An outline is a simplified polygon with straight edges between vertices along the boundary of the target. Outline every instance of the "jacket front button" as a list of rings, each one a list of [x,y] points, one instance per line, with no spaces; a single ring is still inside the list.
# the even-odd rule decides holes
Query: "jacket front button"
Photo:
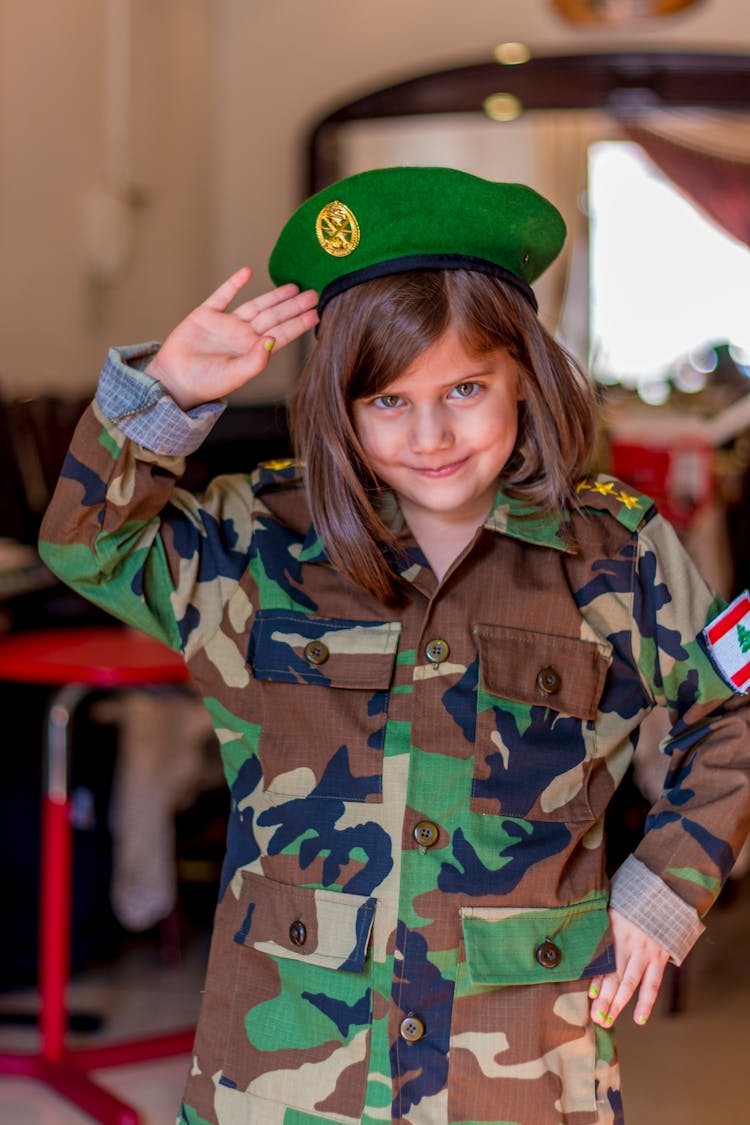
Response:
[[[538,962],[542,967],[551,969],[557,967],[560,963],[562,959],[562,954],[559,948],[551,941],[547,938],[536,950],[535,955]]]
[[[425,1035],[426,1029],[424,1022],[417,1016],[413,1014],[409,1014],[401,1023],[400,1028],[400,1035],[406,1042],[411,1043],[419,1041]]]
[[[430,848],[437,843],[439,836],[439,830],[437,826],[434,822],[427,820],[421,820],[413,827],[413,836],[417,844],[423,848]]]
[[[557,693],[560,689],[562,682],[561,676],[555,669],[550,666],[546,666],[539,671],[537,678],[537,685],[542,692],[546,695],[552,695]]]
[[[306,941],[306,927],[302,921],[298,919],[291,924],[289,931],[289,937],[291,942],[296,946],[303,946]]]
[[[434,664],[439,664],[445,661],[450,653],[450,649],[448,644],[444,639],[437,638],[427,643],[425,650],[425,654],[428,660]]]
[[[327,645],[320,641],[311,641],[304,647],[304,656],[308,663],[315,666],[325,663],[328,659],[330,654]]]

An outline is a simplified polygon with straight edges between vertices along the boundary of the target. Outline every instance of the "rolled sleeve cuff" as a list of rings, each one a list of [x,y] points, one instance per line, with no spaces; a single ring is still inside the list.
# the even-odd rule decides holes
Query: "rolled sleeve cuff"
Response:
[[[110,349],[99,379],[96,401],[104,416],[112,422],[131,440],[155,453],[176,456],[185,456],[195,451],[201,444],[226,407],[224,402],[209,402],[184,412],[167,393],[160,383],[143,370],[159,349],[158,343],[149,343],[136,346]]]
[[[610,905],[643,930],[669,952],[670,958],[676,965],[680,965],[705,928],[696,911],[686,903],[659,877],[634,856],[629,856],[612,878]]]

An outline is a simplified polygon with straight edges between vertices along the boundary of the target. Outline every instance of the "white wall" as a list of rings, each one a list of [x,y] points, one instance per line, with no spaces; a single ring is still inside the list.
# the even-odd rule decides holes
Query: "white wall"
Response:
[[[106,17],[128,0],[0,0],[0,384],[7,394],[55,393],[81,395],[92,389],[106,344],[162,337],[177,319],[236,266],[248,261],[264,284],[267,255],[283,222],[299,198],[302,180],[301,141],[311,121],[353,96],[408,75],[489,58],[496,42],[520,38],[540,53],[634,46],[750,51],[750,4],[745,0],[703,0],[689,13],[609,32],[574,28],[554,13],[550,0],[353,0],[342,6],[327,0],[130,0],[132,35],[129,181],[142,205],[130,211],[131,253],[111,284],[94,284],[85,231],[91,197],[108,186]],[[255,393],[266,400],[282,396],[292,370],[281,354]],[[110,247],[99,238],[93,243],[98,258]]]
[[[107,344],[157,336],[202,295],[211,270],[215,172],[214,137],[215,18],[207,0],[134,0],[131,15],[133,41],[129,101],[130,143],[125,158],[126,190],[141,202],[115,211],[122,263],[105,283],[95,282],[95,264],[107,266],[112,239],[105,237],[99,217],[99,238],[87,233],[96,202],[118,203],[111,191],[114,156],[108,134],[111,123],[107,97],[106,32],[108,11],[127,10],[127,0],[0,0],[0,391],[19,396],[45,392],[80,395],[92,388]],[[118,58],[127,45],[120,39]]]

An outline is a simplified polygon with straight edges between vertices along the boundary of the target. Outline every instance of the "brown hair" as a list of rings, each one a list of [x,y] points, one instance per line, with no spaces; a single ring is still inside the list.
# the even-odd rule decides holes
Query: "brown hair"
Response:
[[[402,273],[363,283],[335,297],[326,308],[290,409],[297,456],[305,462],[312,519],[333,564],[356,584],[386,602],[396,597],[401,583],[382,549],[396,547],[394,537],[381,519],[373,502],[382,486],[367,463],[353,425],[351,403],[358,398],[380,393],[452,325],[468,350],[478,354],[504,347],[518,364],[520,393],[518,439],[500,480],[508,493],[543,509],[556,510],[576,504],[574,485],[587,469],[595,441],[596,409],[594,388],[563,349],[548,334],[525,299],[498,279],[468,270],[427,270]]]

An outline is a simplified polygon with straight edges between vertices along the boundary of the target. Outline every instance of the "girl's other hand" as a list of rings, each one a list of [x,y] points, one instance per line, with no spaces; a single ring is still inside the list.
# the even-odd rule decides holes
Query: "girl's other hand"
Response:
[[[317,324],[317,294],[311,290],[300,293],[297,286],[290,284],[271,290],[228,311],[230,305],[252,276],[252,270],[244,266],[234,274],[173,330],[148,366],[147,373],[157,379],[182,409],[187,410],[202,403],[220,398],[244,385],[266,368],[272,351],[286,345]]]
[[[634,1021],[639,1024],[645,1024],[651,1013],[660,988],[665,967],[669,957],[668,952],[646,933],[614,909],[609,910],[615,949],[616,968],[614,973],[594,978],[589,987],[592,1020],[604,1028],[611,1028],[615,1020],[638,989],[638,997],[634,1011]]]

